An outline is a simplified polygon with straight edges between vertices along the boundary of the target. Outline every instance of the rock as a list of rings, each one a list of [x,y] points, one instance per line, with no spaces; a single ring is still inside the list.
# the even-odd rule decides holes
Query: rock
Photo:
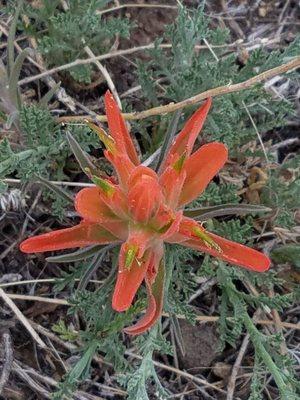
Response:
[[[218,338],[215,324],[197,324],[194,326],[181,319],[180,324],[185,352],[185,356],[178,352],[179,359],[182,365],[186,369],[193,369],[194,372],[196,368],[210,367],[217,356]]]

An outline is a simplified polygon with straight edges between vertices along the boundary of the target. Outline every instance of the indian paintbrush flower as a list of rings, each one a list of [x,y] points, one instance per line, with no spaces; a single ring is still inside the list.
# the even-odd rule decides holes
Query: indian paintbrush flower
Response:
[[[29,238],[21,243],[20,248],[25,253],[40,252],[88,246],[93,244],[122,243],[119,258],[118,273],[112,300],[113,309],[120,312],[128,309],[132,303],[139,287],[144,280],[147,289],[148,303],[146,312],[136,324],[125,329],[126,333],[134,335],[144,332],[156,322],[162,311],[164,284],[164,243],[175,243],[195,249],[249,270],[262,272],[269,268],[270,260],[263,253],[208,232],[200,223],[183,215],[183,208],[199,196],[226,162],[228,153],[226,146],[216,142],[208,143],[192,153],[194,144],[208,114],[211,104],[211,99],[207,100],[191,117],[171,145],[158,173],[141,164],[125,122],[111,93],[107,92],[105,96],[105,104],[110,136],[95,124],[89,123],[90,127],[95,130],[106,147],[104,155],[114,168],[118,179],[105,178],[91,174],[91,178],[96,186],[82,189],[75,197],[75,208],[83,220],[79,225]]]

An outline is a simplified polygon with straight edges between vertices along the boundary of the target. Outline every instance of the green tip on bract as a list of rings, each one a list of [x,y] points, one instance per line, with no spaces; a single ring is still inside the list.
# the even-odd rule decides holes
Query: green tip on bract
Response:
[[[180,173],[183,167],[184,163],[186,159],[186,152],[184,152],[173,165],[174,170],[178,172],[179,173]]]
[[[103,190],[103,191],[107,196],[111,196],[114,194],[115,190],[115,189],[111,183],[110,183],[106,180],[101,178],[94,175],[91,178],[92,182],[94,183]]]
[[[125,267],[126,269],[130,269],[138,251],[138,247],[135,245],[130,245],[126,253],[125,263]]]
[[[169,229],[174,221],[174,218],[171,218],[170,221],[163,226],[158,230],[158,233],[163,234]]]
[[[90,168],[89,167],[85,167],[84,169],[83,167],[83,173],[84,171],[89,178],[90,179],[92,180],[93,175]]]
[[[207,247],[214,249],[220,253],[222,253],[222,249],[220,247],[211,237],[198,227],[194,227],[193,230],[194,235],[198,237],[200,239],[205,243]]]
[[[108,150],[112,153],[116,152],[115,151],[115,142],[112,137],[107,134],[103,129],[93,123],[86,120],[85,122],[89,127],[92,130],[97,134],[99,138],[104,144],[107,150]]]

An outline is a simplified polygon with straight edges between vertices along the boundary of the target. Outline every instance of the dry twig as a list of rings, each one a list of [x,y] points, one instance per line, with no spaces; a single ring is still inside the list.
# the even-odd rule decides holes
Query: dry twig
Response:
[[[247,333],[244,338],[239,352],[235,362],[233,366],[231,376],[229,380],[226,400],[233,400],[233,397],[235,388],[235,384],[239,368],[241,364],[243,358],[248,346],[250,338],[250,335]]]
[[[176,10],[179,8],[176,6],[164,4],[144,4],[126,3],[128,4],[124,4],[109,8],[99,11],[97,11],[97,14],[100,15],[121,10],[125,8],[138,8],[159,9],[157,8],[166,9],[172,9]]]
[[[172,102],[163,106],[159,106],[139,112],[127,113],[122,114],[126,120],[137,120],[144,119],[151,116],[166,114],[198,103],[203,100],[209,97],[214,97],[244,90],[273,77],[279,74],[285,73],[300,67],[300,57],[297,57],[287,63],[263,72],[245,81],[230,85],[232,84],[217,87],[206,91],[184,100],[177,103]],[[71,116],[58,118],[58,122],[63,122],[91,120],[90,116],[85,115],[83,116]],[[96,119],[101,122],[107,121],[107,117],[103,115],[97,115]]]
[[[40,347],[44,349],[47,347],[46,345],[35,331],[22,313],[19,309],[14,303],[9,296],[9,295],[6,294],[2,288],[0,288],[0,296],[3,300],[9,307],[14,313],[18,319],[24,326],[35,341],[38,343]]]
[[[18,84],[21,86],[25,84],[29,83],[42,78],[46,76],[52,75],[58,72],[81,65],[91,64],[97,60],[101,61],[112,58],[117,57],[133,54],[137,52],[154,49],[156,44],[151,43],[150,44],[116,51],[112,51],[108,53],[93,57],[85,59],[78,59],[72,62],[58,66],[48,70],[35,75],[30,76],[19,81]],[[253,41],[250,43],[244,43],[240,40],[228,44],[222,45],[211,45],[211,48],[227,48],[227,49],[239,47],[243,45],[244,47],[249,45],[253,43],[257,43],[257,45],[266,46],[264,45],[275,43],[279,41],[277,39],[266,41],[262,39],[258,41]],[[165,49],[169,49],[173,46],[170,44],[161,44],[159,48]],[[207,49],[207,45],[196,45],[195,50]]]
[[[101,73],[105,79],[107,83],[110,90],[114,96],[117,102],[120,109],[122,109],[122,105],[117,91],[115,85],[108,72],[105,66],[103,66],[99,60],[95,60],[94,63]],[[91,49],[87,46],[85,46],[84,49],[88,56],[95,58],[95,56]]]

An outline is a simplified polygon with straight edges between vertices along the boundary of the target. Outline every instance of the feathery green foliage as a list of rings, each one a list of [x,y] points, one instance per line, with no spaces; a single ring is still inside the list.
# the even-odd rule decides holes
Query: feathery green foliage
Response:
[[[121,37],[128,37],[130,26],[127,19],[114,17],[104,18],[97,12],[109,3],[107,0],[82,0],[84,1],[72,0],[67,2],[68,9],[62,9],[61,1],[55,0],[42,0],[40,6],[24,2],[23,13],[27,15],[30,20],[30,24],[23,28],[25,32],[33,36],[37,39],[40,51],[43,55],[49,67],[53,66],[57,66],[71,62],[79,58],[88,58],[84,50],[84,46],[88,46],[98,55],[109,51],[117,34]],[[88,64],[74,67],[68,71],[76,81],[88,84],[91,83],[94,69],[92,65]],[[13,9],[15,2],[13,1],[8,9]]]
[[[207,90],[219,86],[237,83],[248,79],[268,69],[280,64],[299,53],[300,45],[300,38],[293,43],[282,53],[278,51],[269,53],[261,48],[250,53],[248,60],[244,66],[239,66],[234,53],[228,53],[226,45],[229,41],[229,31],[220,29],[212,30],[209,26],[209,20],[204,14],[201,8],[193,13],[182,7],[175,23],[168,28],[164,38],[156,42],[156,48],[150,52],[151,60],[147,65],[140,63],[138,72],[145,100],[147,106],[153,106],[163,102],[180,101]],[[215,140],[225,143],[233,151],[238,152],[238,147],[256,138],[256,132],[243,105],[245,103],[260,132],[264,132],[282,124],[283,119],[293,111],[291,105],[286,101],[279,101],[266,93],[261,83],[249,89],[215,98],[213,108],[209,115],[203,131],[204,141]],[[164,40],[171,43],[172,47],[168,53],[159,46]],[[193,110],[184,110],[184,120]],[[202,46],[200,50],[193,51],[198,44]],[[159,79],[163,79],[159,86],[154,83]],[[163,86],[164,92],[160,91]]]
[[[171,323],[178,313],[194,324],[196,315],[189,302],[197,286],[197,277],[213,278],[218,287],[220,317],[219,321],[220,347],[237,346],[243,333],[248,331],[255,353],[251,400],[261,399],[263,379],[267,371],[271,373],[283,399],[296,399],[299,393],[291,357],[281,354],[279,346],[285,339],[278,335],[269,337],[258,329],[251,318],[256,310],[269,308],[281,310],[295,303],[300,296],[297,290],[286,294],[282,280],[273,272],[261,275],[228,266],[208,256],[202,257],[198,252],[179,246],[166,246],[166,278],[164,309],[171,317]],[[57,293],[68,288],[72,293],[70,315],[80,314],[84,328],[76,333],[61,319],[52,328],[64,340],[80,343],[79,358],[64,378],[52,399],[71,398],[79,383],[89,376],[93,358],[99,351],[112,363],[119,376],[119,381],[127,390],[129,400],[148,400],[148,382],[154,383],[159,398],[167,398],[168,394],[161,386],[153,362],[154,350],[171,355],[171,347],[159,323],[147,334],[136,339],[134,343],[142,359],[133,371],[125,356],[127,350],[119,333],[144,307],[145,291],[140,289],[136,303],[125,313],[115,313],[111,307],[111,294],[113,289],[115,264],[113,254],[110,260],[114,267],[105,282],[97,290],[77,289],[77,282],[83,283],[88,269],[96,267],[98,253],[79,258],[68,272],[63,272],[55,287]],[[263,71],[283,63],[299,52],[300,44],[298,39],[283,52],[277,51],[270,53],[261,48],[251,52],[245,64],[239,66],[235,53],[228,53],[229,31],[222,29],[211,29],[201,7],[195,13],[182,8],[174,24],[168,28],[164,37],[157,41],[155,49],[150,52],[151,62],[145,63],[139,62],[138,73],[146,106],[152,106],[171,101],[179,101],[211,88],[244,81]],[[49,65],[60,65],[85,56],[84,46],[88,45],[97,54],[108,50],[116,34],[127,37],[130,25],[123,19],[104,19],[95,12],[109,1],[69,1],[69,10],[62,10],[60,1],[43,0],[40,8],[25,3],[24,10],[31,20],[25,31],[38,38],[39,48]],[[40,105],[19,104],[20,97],[15,89],[14,97],[18,104],[10,104],[9,112],[17,121],[22,140],[20,150],[13,149],[6,138],[0,142],[0,180],[12,174],[26,181],[34,180],[36,175],[55,180],[69,179],[65,172],[70,166],[71,153],[65,137],[65,128],[57,125],[50,111]],[[249,111],[259,132],[263,133],[283,124],[283,120],[292,110],[288,101],[279,101],[267,93],[261,84],[247,90],[215,98],[213,107],[199,141],[218,140],[227,144],[233,157],[242,162],[244,156],[252,156],[252,152],[241,153],[240,147],[257,138],[255,129],[248,115]],[[270,227],[292,228],[295,223],[294,215],[299,203],[299,158],[295,157],[268,171],[268,179],[261,191],[261,202],[277,211],[275,217],[267,222]],[[249,243],[254,232],[255,216],[210,219],[204,223],[210,230],[240,243]],[[234,184],[212,182],[204,194],[190,206],[194,207],[243,202]],[[152,118],[152,133],[147,120],[139,123],[139,140],[144,153],[149,154],[163,142],[171,116]],[[86,126],[69,125],[67,129],[71,131],[80,145],[86,152],[99,147],[97,136]],[[93,77],[93,66],[87,65],[70,69],[71,76],[79,82],[90,83]],[[55,193],[47,192],[46,196],[53,197],[53,213],[62,217],[68,200]],[[273,256],[283,262],[287,262],[297,249],[293,248],[289,252]],[[183,111],[178,123],[178,130],[193,110],[189,108]],[[158,46],[165,40],[172,44],[170,52]],[[267,289],[278,288],[275,297],[267,296]],[[260,290],[259,296],[249,290],[251,285]],[[160,79],[160,86],[155,84]]]

